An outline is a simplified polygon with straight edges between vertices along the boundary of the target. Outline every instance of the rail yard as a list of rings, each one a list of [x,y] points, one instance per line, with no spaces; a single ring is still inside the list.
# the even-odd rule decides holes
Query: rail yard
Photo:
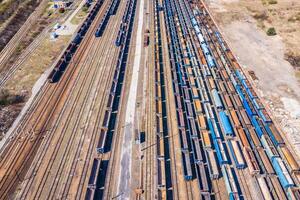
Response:
[[[279,127],[273,121],[268,111],[222,35],[202,0],[96,0],[92,2],[85,20],[78,29],[71,42],[54,64],[47,80],[11,135],[0,149],[0,199],[199,199],[300,199],[300,168],[293,150],[287,144]]]

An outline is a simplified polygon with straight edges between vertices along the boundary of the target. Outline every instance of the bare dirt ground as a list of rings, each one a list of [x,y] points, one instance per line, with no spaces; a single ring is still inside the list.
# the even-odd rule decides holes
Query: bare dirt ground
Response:
[[[271,112],[275,121],[277,121],[288,142],[292,145],[299,156],[300,154],[300,79],[299,75],[300,61],[300,1],[296,0],[218,0],[205,0],[205,1],[222,31],[229,44],[246,72],[252,69],[259,80],[252,80],[260,96]],[[268,36],[267,31],[270,27],[274,27],[276,31],[277,35],[273,36]]]

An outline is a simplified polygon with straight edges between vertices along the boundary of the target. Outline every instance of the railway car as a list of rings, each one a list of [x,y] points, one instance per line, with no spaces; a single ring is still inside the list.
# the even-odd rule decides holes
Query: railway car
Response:
[[[248,128],[249,133],[251,140],[255,146],[256,148],[260,148],[261,146],[261,144],[256,132],[254,128],[250,127],[252,128]]]
[[[246,125],[251,125],[251,123],[247,115],[245,110],[243,108],[241,111],[240,109],[241,116],[243,120]]]
[[[193,111],[191,102],[187,101],[188,102],[185,102],[187,110],[186,108],[186,114],[188,118],[193,118]]]
[[[283,146],[285,144],[284,140],[278,130],[274,125],[275,124],[271,124],[269,125],[265,125],[264,127],[267,133],[276,147],[281,146]]]
[[[266,152],[268,156],[271,161],[275,158],[278,157],[278,154],[275,147],[273,146],[272,145],[270,140],[269,142],[269,139],[264,135],[263,134],[260,138],[260,140],[262,144],[265,149]]]
[[[85,196],[85,200],[93,200],[96,192],[95,189],[91,188],[87,188],[86,195]]]
[[[198,99],[199,98],[198,91],[196,87],[192,87],[192,98],[194,99]]]
[[[216,67],[215,61],[214,60],[212,56],[210,55],[205,56],[207,57],[207,62],[209,67],[211,68]]]
[[[191,164],[189,152],[182,152],[183,164],[184,175],[184,179],[187,181],[192,180],[193,176],[191,166]]]
[[[187,138],[187,134],[185,129],[179,129],[179,133],[181,141],[181,151],[184,152],[188,152],[189,150],[188,142]]]
[[[253,176],[258,174],[260,173],[260,169],[256,159],[254,155],[252,150],[249,148],[244,147],[243,150],[243,154],[245,158],[247,165],[251,175]]]
[[[233,110],[230,110],[230,114],[231,118],[233,121],[234,127],[240,127],[241,125],[240,121],[237,115],[235,110],[231,109]]]
[[[214,114],[211,107],[209,103],[205,103],[204,105],[204,109],[206,116],[207,119],[214,119],[214,117],[215,119]]]
[[[231,136],[229,137],[233,136],[234,133],[230,122],[228,118],[228,117],[224,111],[220,111],[219,113],[220,121],[221,126],[226,136]]]
[[[226,151],[225,152],[225,147],[221,140],[219,139],[214,139],[213,141],[217,156],[219,164],[219,165],[228,164],[229,164],[229,162]]]
[[[264,177],[257,177],[257,181],[260,189],[261,191],[261,193],[264,199],[268,200],[272,200],[273,198],[267,185],[266,181]]]
[[[197,166],[199,170],[200,174],[198,182],[200,191],[201,191],[201,194],[210,194],[209,190],[209,186],[207,177],[205,168],[205,164],[203,162],[199,162],[198,164],[197,162]]]
[[[295,188],[288,188],[287,191],[287,196],[289,200],[299,200],[300,198],[300,193],[299,189]]]
[[[278,177],[276,176],[270,176],[267,178],[269,183],[274,187],[272,187],[273,193],[274,197],[281,200],[282,199],[287,199],[286,193],[283,187],[282,187]]]
[[[229,149],[233,158],[235,165],[236,168],[239,169],[244,169],[246,166],[243,156],[241,152],[241,150],[237,141],[233,140],[228,140],[228,143],[227,141],[229,148]]]
[[[212,148],[210,136],[208,131],[206,130],[202,130],[201,133],[203,143],[204,147],[208,149]]]
[[[206,44],[204,43],[200,45],[202,46],[201,47],[204,55],[209,55],[210,53],[208,49]]]
[[[102,127],[107,128],[108,128],[109,124],[109,122],[111,114],[111,110],[106,110],[105,113],[102,125]]]
[[[97,146],[96,150],[98,154],[106,153],[105,152],[105,147],[107,135],[107,130],[105,129],[101,129],[100,134],[99,140]]]
[[[225,43],[224,43],[222,38],[219,32],[217,31],[216,30],[215,34],[220,45],[223,50],[223,51],[227,51],[228,50],[225,45]]]
[[[258,111],[259,115],[263,120],[265,123],[271,123],[272,121],[272,120],[269,115],[266,111],[265,109],[262,109]]]
[[[273,169],[272,164],[268,158],[264,150],[262,149],[258,149],[257,151],[264,167],[266,171],[264,172],[267,174],[275,174],[275,171]]]
[[[209,129],[213,140],[218,139],[222,138],[221,137],[219,130],[217,125],[213,119],[208,119],[208,127]]]
[[[116,12],[118,8],[120,1],[118,0],[114,0],[111,5],[109,12],[110,15],[115,15]]]
[[[288,165],[287,165],[291,172],[292,173],[299,172],[300,170],[300,169],[299,165],[295,159],[295,158],[287,147],[283,146],[279,148],[283,155]]]
[[[111,110],[112,110],[114,96],[111,92],[110,94],[107,102],[107,108]]]
[[[198,136],[196,126],[195,119],[192,117],[188,119],[190,126],[190,136],[193,138],[198,138]]]
[[[225,103],[230,110],[231,108],[232,110],[233,106],[230,96],[227,94],[225,94],[224,97]],[[235,112],[234,109],[233,111]]]
[[[227,82],[227,84],[228,88],[231,93],[235,93],[235,90],[233,84],[231,82]],[[238,105],[241,106],[243,105]],[[241,103],[240,102],[240,104],[241,104]]]
[[[198,33],[197,36],[198,39],[201,44],[205,43],[205,40],[202,34],[200,33]]]
[[[251,121],[259,138],[263,136],[263,131],[258,122],[256,117],[254,116],[252,116],[251,119]]]
[[[201,32],[199,27],[200,26],[196,25],[194,27],[196,34],[200,33]]]
[[[92,168],[88,184],[88,187],[94,189],[96,188],[96,184],[98,179],[98,174],[100,173],[98,173],[100,169],[101,160],[94,158],[92,166]]]
[[[182,110],[179,110],[178,108],[178,124],[179,128],[184,128],[185,126],[183,114]]]
[[[207,157],[206,155],[208,162],[208,167],[211,180],[212,179],[218,179],[220,175],[219,173],[219,169],[218,168],[216,159],[215,154],[213,150],[207,150],[206,153]]]
[[[214,102],[217,109],[222,109],[223,107],[223,105],[220,98],[218,93],[216,89],[212,89],[214,90],[211,90],[212,98]]]
[[[258,100],[260,99],[253,99],[252,101],[254,106],[257,111],[262,110],[260,109],[264,109],[264,107],[260,101]]]
[[[238,69],[236,69],[235,72],[236,75],[240,81],[245,80],[246,80],[246,79],[242,72]]]
[[[195,163],[199,163],[203,161],[203,157],[199,141],[199,138],[197,137],[193,137],[192,139],[194,147],[194,161]]]
[[[281,158],[277,157],[272,160],[272,163],[277,175],[278,175],[279,180],[283,188],[288,188],[294,186],[294,183],[284,163]]]
[[[195,18],[193,17],[191,20],[192,25],[195,26],[198,24]]]
[[[247,136],[244,130],[242,129],[244,128],[239,127],[238,129],[237,127],[237,132],[241,142],[242,142],[242,145],[247,148],[250,148],[251,147],[249,142],[247,138]]]
[[[62,72],[58,70],[55,69],[53,70],[52,71],[48,77],[48,81],[51,83],[53,83],[57,82],[60,78],[62,74]]]
[[[202,108],[201,103],[199,99],[194,99],[194,104],[196,112],[196,114],[201,114],[202,112]]]
[[[225,184],[227,191],[229,199],[229,200],[233,200],[240,199],[239,196],[237,188],[236,182],[233,176],[232,171],[230,168],[224,165],[220,167],[224,178]]]
[[[198,117],[197,117],[199,125],[202,130],[205,130],[207,128],[204,116],[201,114],[202,115],[198,115]]]
[[[217,83],[219,86],[221,92],[226,93],[227,93],[227,90],[226,89],[223,81],[218,81]]]

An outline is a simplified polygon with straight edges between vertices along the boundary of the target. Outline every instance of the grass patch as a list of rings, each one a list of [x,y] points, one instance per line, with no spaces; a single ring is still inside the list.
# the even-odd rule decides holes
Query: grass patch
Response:
[[[267,34],[268,36],[272,36],[277,35],[276,31],[274,27],[270,27],[269,29],[268,27]]]
[[[83,6],[81,10],[79,10],[77,14],[72,18],[70,22],[75,25],[78,25],[85,16],[87,15],[88,11],[89,10],[83,9],[87,6]]]

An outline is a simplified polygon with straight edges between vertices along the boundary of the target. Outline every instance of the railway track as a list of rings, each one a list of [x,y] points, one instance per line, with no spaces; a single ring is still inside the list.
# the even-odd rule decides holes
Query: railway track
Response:
[[[46,84],[45,88],[46,87],[45,91],[48,91],[49,92],[49,88],[47,88],[51,86]],[[11,152],[8,154],[8,151],[6,155],[9,155],[13,156],[14,154],[11,153]],[[51,96],[51,92],[50,95],[48,94],[49,96],[46,97],[46,99],[50,99],[52,98],[47,98],[47,97]],[[33,115],[31,118],[30,116],[30,120],[34,119]],[[8,148],[6,149],[12,150],[12,148]],[[3,182],[3,180],[5,179],[1,179],[2,184]],[[36,113],[38,113],[40,112],[36,112],[38,111],[36,110],[35,109]],[[70,75],[69,78],[70,76],[71,77],[72,74],[68,74]],[[2,170],[3,170],[2,166],[3,167],[1,164],[2,168],[1,166]],[[25,143],[26,145],[25,141],[24,143],[21,144],[24,144]],[[17,149],[19,148],[15,148],[13,149]],[[19,152],[21,151],[17,152],[17,153],[21,153]],[[56,88],[55,86],[52,87]],[[66,78],[67,78],[69,77],[67,76]],[[46,114],[45,111],[44,114]],[[14,158],[17,159],[17,158],[18,157]],[[2,189],[4,188],[2,187],[1,187]],[[47,103],[46,106],[47,108]],[[55,91],[57,91],[56,89]],[[40,107],[39,109],[41,109]],[[39,125],[38,123],[37,125]],[[15,142],[17,142],[16,140]],[[12,146],[14,146],[13,144]],[[17,146],[16,144],[15,146]]]
[[[58,186],[55,184],[62,183],[66,183],[63,188],[58,191],[62,191],[57,195],[61,195],[62,197],[66,197],[66,196],[70,197],[80,195],[78,196],[85,195],[78,192],[82,191],[83,184],[80,184],[81,188],[79,191],[77,191],[78,186],[79,188],[79,183],[77,182],[81,182],[85,181],[81,179],[78,176],[70,178],[66,180],[59,180],[64,176],[59,176],[59,174],[56,174],[56,179],[54,176],[53,180],[55,180],[54,186]],[[62,158],[60,161],[64,163],[59,163],[57,164],[61,167],[58,169],[58,173],[61,173],[65,163],[68,161],[71,165],[65,166],[69,171],[71,166],[72,166],[71,171],[68,173],[73,174],[77,174],[75,173],[83,174],[77,171],[85,168],[85,172],[87,168],[84,163],[84,165],[75,171],[75,164],[78,163],[78,159],[81,160],[77,155],[79,152],[79,150],[82,151],[81,145],[83,145],[83,143],[76,143],[74,144],[68,144],[72,147],[73,146],[79,146],[74,149],[70,149],[65,153],[62,154],[67,158]],[[111,57],[106,56],[103,54],[110,55],[114,55],[114,53],[110,54],[104,53],[101,54],[103,55],[99,55],[105,57],[106,61],[105,60],[101,62],[97,62],[98,66],[97,70],[101,69],[104,70],[99,66],[103,66],[104,64],[109,65],[111,65],[106,62],[109,58],[111,61]],[[110,35],[109,36],[110,38],[106,38],[108,37],[106,33],[106,37],[104,37],[102,41],[112,41],[112,39],[115,36],[116,32],[114,34]],[[101,101],[101,99],[97,101],[101,105],[99,112],[102,110],[104,101],[103,102],[104,95]],[[85,143],[88,149],[89,153],[92,153],[92,150],[94,145],[88,145]],[[75,124],[75,128],[74,126],[73,131],[76,131],[76,129],[79,129],[79,125],[76,121],[78,120],[76,118]],[[78,133],[80,137],[87,137],[87,133],[78,132]],[[104,78],[99,78],[98,76],[98,84],[93,87],[94,88],[98,88],[98,90],[100,86],[99,81]],[[90,130],[93,134],[92,138],[95,136],[93,135],[97,133],[97,126],[96,126],[94,131]],[[69,156],[65,154],[69,152],[75,152],[75,156],[71,154],[70,156]],[[107,50],[115,49],[113,47],[113,43],[109,42],[112,48],[106,49]],[[89,75],[94,75],[99,73],[91,71]],[[74,156],[73,161],[68,160],[67,157],[71,157]],[[110,72],[114,69],[112,68],[105,68],[106,71],[110,70]],[[95,103],[94,96],[93,99],[92,103],[90,105],[91,107]],[[91,110],[85,114],[89,116],[91,115]],[[106,80],[106,85],[108,84],[110,79],[103,79]],[[102,76],[107,75],[107,71],[106,73],[101,72]],[[55,187],[52,186],[52,191],[56,191]],[[99,45],[96,46],[101,47],[105,44],[99,44]],[[81,109],[81,114],[78,115],[80,116],[85,115],[83,114]],[[67,129],[61,131],[68,133]],[[65,123],[64,126],[68,126],[68,123]],[[92,128],[93,130],[93,126],[89,126],[91,130]],[[80,141],[85,141],[83,140],[85,139],[81,138]],[[70,187],[70,183],[72,179],[72,184]],[[56,157],[54,153],[52,157]],[[43,188],[47,188],[47,186],[43,186]],[[91,91],[90,93],[95,94],[93,93],[96,93]],[[103,48],[100,48],[102,51],[103,53]],[[92,88],[90,84],[88,87]],[[81,176],[82,179],[86,178]],[[117,28],[112,26],[111,28]],[[108,75],[109,78],[112,75]],[[86,108],[88,107],[84,106],[82,107]],[[98,60],[96,59],[90,59],[93,60]],[[69,114],[68,116],[73,116]],[[94,120],[90,119],[88,119],[92,121]],[[103,83],[100,85],[103,86]],[[87,77],[91,77],[89,76],[87,75]],[[84,101],[85,103],[88,101]],[[88,132],[87,130],[84,132]],[[80,165],[82,164],[78,164],[76,165]],[[96,116],[99,115],[98,113]],[[86,121],[84,124],[87,123]],[[82,94],[79,95],[82,96]],[[47,182],[49,182],[48,179]],[[73,135],[72,138],[74,137]],[[93,144],[96,142],[92,143]],[[43,193],[45,192],[44,190]]]
[[[25,61],[37,47],[41,44],[42,40],[47,36],[45,34],[51,29],[44,29],[42,33],[30,44],[22,56],[19,57],[16,63],[14,63],[12,67],[0,74],[1,78],[0,83],[0,89],[3,88],[3,87],[5,84],[18,69],[22,66]]]
[[[135,0],[121,1],[119,6],[117,0],[102,1],[99,13],[94,20],[68,65],[61,72],[61,65],[55,68],[63,75],[55,83],[47,83],[11,138],[1,150],[0,171],[0,192],[4,194],[3,198],[14,197],[22,199],[66,198],[75,199],[114,199],[129,196],[138,199],[286,199],[296,199],[299,195],[299,166],[286,146],[278,130],[230,50],[204,5],[202,1],[196,3],[178,0],[158,0],[139,3]],[[143,131],[145,138],[144,144],[132,145],[132,157],[129,166],[139,166],[139,171],[129,173],[140,177],[131,177],[132,191],[120,191],[119,176],[123,175],[122,151],[124,144],[126,131],[134,132],[135,138],[141,141]],[[138,36],[134,31],[138,25],[136,10],[146,9],[146,19],[142,28],[144,36],[144,50],[140,52],[144,68],[137,72],[129,67],[134,64],[131,60],[136,54],[133,47],[139,43],[130,40]],[[142,121],[141,124],[125,124],[126,119],[127,99],[130,94],[127,90],[132,73],[143,73],[143,77],[139,77],[136,97],[130,100],[136,101],[135,121]],[[11,195],[18,188],[17,196]],[[50,82],[55,82],[54,78],[50,76]],[[150,46],[147,39],[150,35]]]
[[[31,25],[32,27],[33,22],[36,22],[41,13],[44,11],[44,7],[46,6],[48,2],[45,0],[46,1],[42,1],[38,7],[28,18],[22,26],[14,36],[1,51],[0,54],[0,66],[2,66],[0,69],[1,72],[4,69],[1,69],[5,64],[8,60],[8,59],[12,54],[15,50],[19,43],[24,37],[30,29]]]

